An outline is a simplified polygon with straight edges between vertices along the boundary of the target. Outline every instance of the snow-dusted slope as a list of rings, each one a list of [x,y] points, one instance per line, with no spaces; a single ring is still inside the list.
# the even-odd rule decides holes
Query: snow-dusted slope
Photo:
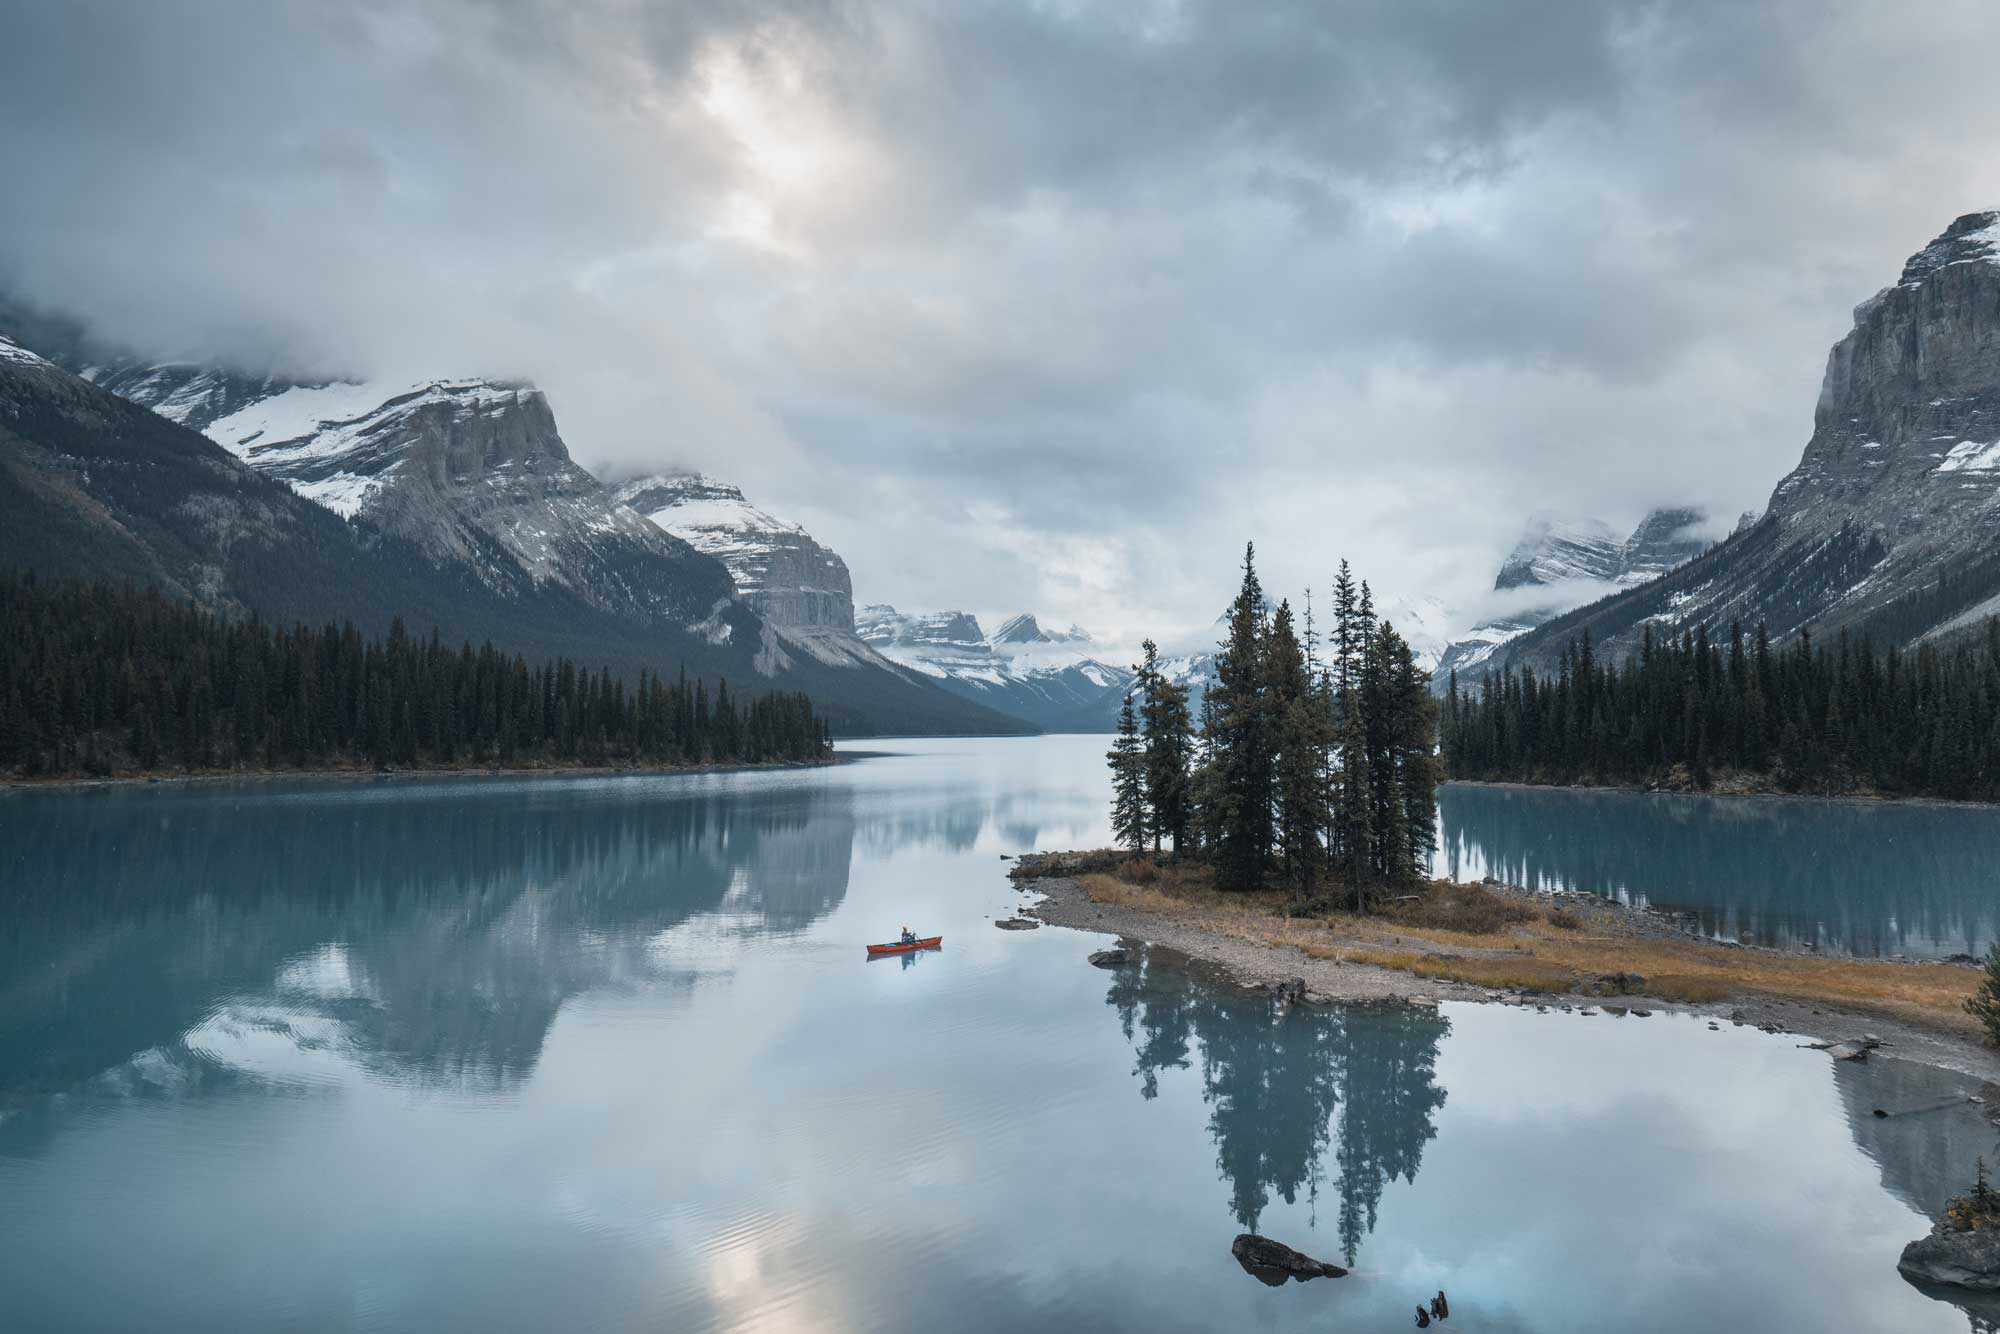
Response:
[[[1622,542],[1601,521],[1537,513],[1495,577],[1494,592],[1510,594],[1507,611],[1485,617],[1443,647],[1432,664],[1434,688],[1445,690],[1452,673],[1475,678],[1503,646],[1575,607],[1618,590],[1643,585],[1688,562],[1707,549],[1707,510],[1685,506],[1652,510]]]
[[[2000,595],[2000,471],[1988,466],[2000,453],[2000,209],[1962,215],[1907,262],[1897,280],[1856,307],[1853,327],[1828,353],[1811,436],[1796,467],[1775,486],[1764,518],[1664,578],[1568,614],[1513,643],[1497,658],[1547,669],[1570,639],[1587,629],[1607,652],[1629,652],[1647,633],[1672,634],[1696,625],[1763,624],[1781,642],[1808,626],[1821,635],[1844,629],[1870,634],[1880,644],[1907,641],[1956,622],[1969,610]]]
[[[416,545],[434,560],[468,569],[485,586],[507,594],[553,584],[602,610],[663,617],[683,626],[705,621],[733,594],[726,570],[617,502],[598,480],[571,460],[545,397],[531,385],[474,378],[402,384],[339,381],[311,384],[170,366],[99,371],[99,383],[203,433],[252,466],[346,517],[358,516]]]
[[[785,643],[837,668],[865,666],[900,672],[908,669],[881,654],[856,634],[849,568],[838,554],[814,540],[802,526],[773,515],[750,503],[737,486],[694,473],[653,475],[620,485],[615,497],[663,529],[727,566],[739,595],[772,626]]]
[[[722,561],[729,569],[739,594],[777,627],[786,630],[833,630],[851,634],[854,626],[851,580],[846,564],[837,554],[815,541],[800,525],[776,517],[750,503],[737,486],[695,474],[652,475],[619,485],[616,498],[693,547]]]
[[[863,606],[855,623],[862,638],[888,658],[930,676],[946,688],[1052,731],[1109,731],[1115,726],[1119,705],[1133,678],[1129,669],[1107,664],[1088,655],[1089,636],[1078,627],[1053,633],[1043,631],[1032,615],[1013,616],[989,637],[973,616],[959,611],[905,614],[885,604]]]
[[[1571,580],[1610,580],[1617,575],[1624,547],[1609,527],[1597,519],[1538,513],[1531,516],[1521,538],[1500,569],[1494,588],[1504,590],[1530,585],[1550,585]]]

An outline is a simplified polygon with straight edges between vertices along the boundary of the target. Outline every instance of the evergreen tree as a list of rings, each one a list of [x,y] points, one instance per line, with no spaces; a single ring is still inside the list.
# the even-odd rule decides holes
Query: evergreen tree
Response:
[[[1373,799],[1376,785],[1371,769],[1364,690],[1367,647],[1372,637],[1372,613],[1358,593],[1346,560],[1340,563],[1334,586],[1334,662],[1335,720],[1338,766],[1334,783],[1333,849],[1335,860],[1357,911],[1366,908],[1365,888],[1373,880],[1376,833]]]
[[[802,694],[768,694],[746,701],[724,696],[700,726],[661,728],[658,719],[684,715],[703,685],[643,672],[636,691],[602,671],[594,676],[561,659],[534,669],[488,645],[449,649],[436,634],[413,636],[399,619],[383,640],[367,641],[351,626],[283,627],[219,616],[153,593],[89,584],[45,583],[0,573],[0,771],[30,774],[373,765],[548,764],[684,764],[706,757],[732,762],[816,761],[828,754],[827,728]]]
[[[1143,644],[1143,662],[1135,669],[1138,689],[1142,692],[1145,745],[1146,803],[1150,812],[1154,852],[1160,851],[1162,840],[1168,840],[1177,859],[1190,839],[1193,794],[1190,770],[1194,752],[1193,723],[1186,686],[1167,680],[1159,670],[1157,645],[1149,638]]]
[[[1138,719],[1132,696],[1128,692],[1121,708],[1117,734],[1107,758],[1111,767],[1113,786],[1111,821],[1114,838],[1135,857],[1144,854],[1149,832],[1149,823],[1146,799],[1147,758],[1138,730]]]
[[[1271,622],[1268,647],[1264,656],[1266,705],[1272,720],[1276,846],[1285,881],[1295,901],[1308,901],[1314,895],[1323,860],[1321,833],[1327,823],[1325,771],[1326,750],[1330,739],[1319,710],[1320,699],[1312,679],[1304,649],[1295,634],[1289,602],[1281,602]]]
[[[1254,890],[1263,886],[1273,840],[1272,815],[1271,725],[1265,696],[1262,654],[1267,619],[1266,606],[1254,564],[1254,546],[1246,546],[1241,586],[1228,614],[1228,633],[1216,656],[1216,679],[1204,702],[1208,712],[1205,729],[1213,780],[1207,791],[1215,806],[1210,821],[1216,838],[1213,858],[1220,884],[1229,889]]]

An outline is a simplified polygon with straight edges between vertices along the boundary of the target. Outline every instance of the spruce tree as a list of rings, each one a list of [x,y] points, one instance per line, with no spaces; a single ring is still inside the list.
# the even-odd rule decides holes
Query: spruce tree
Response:
[[[1265,699],[1272,722],[1276,850],[1286,883],[1294,900],[1303,903],[1313,898],[1323,859],[1321,832],[1327,821],[1325,806],[1325,753],[1329,738],[1320,724],[1319,702],[1303,647],[1295,634],[1289,602],[1281,602],[1271,622],[1265,661]]]
[[[1364,661],[1371,634],[1371,614],[1365,609],[1346,560],[1341,561],[1334,585],[1333,675],[1336,707],[1335,720],[1338,766],[1334,788],[1334,852],[1341,876],[1358,912],[1366,908],[1365,889],[1372,878],[1376,834],[1372,801],[1375,785],[1371,770],[1363,692]]]
[[[1143,660],[1135,670],[1137,687],[1143,694],[1142,718],[1145,738],[1146,803],[1150,812],[1154,851],[1159,853],[1163,839],[1170,843],[1176,859],[1181,855],[1190,835],[1192,798],[1193,726],[1187,687],[1165,679],[1159,668],[1157,645],[1150,638],[1143,643]]]
[[[1272,845],[1272,732],[1265,695],[1262,657],[1267,615],[1262,589],[1254,567],[1254,544],[1246,546],[1241,587],[1229,611],[1227,636],[1216,655],[1216,679],[1205,700],[1207,742],[1212,779],[1207,791],[1214,808],[1211,818],[1216,844],[1213,857],[1220,884],[1227,889],[1250,890],[1262,888]]]
[[[1138,719],[1132,695],[1127,693],[1121,708],[1117,733],[1107,757],[1111,771],[1113,793],[1111,823],[1115,841],[1136,857],[1144,854],[1149,830],[1146,805],[1146,757],[1138,729]]]

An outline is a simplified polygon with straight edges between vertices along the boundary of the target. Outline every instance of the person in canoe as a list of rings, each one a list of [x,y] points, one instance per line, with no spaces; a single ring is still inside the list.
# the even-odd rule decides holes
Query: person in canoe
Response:
[[[915,942],[917,938],[913,931],[906,925],[901,928],[899,943],[907,945]]]

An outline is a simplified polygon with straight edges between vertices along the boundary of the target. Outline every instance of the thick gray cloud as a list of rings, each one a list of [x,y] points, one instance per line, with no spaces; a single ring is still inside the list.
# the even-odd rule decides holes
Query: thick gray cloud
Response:
[[[688,463],[730,476],[849,556],[862,598],[991,612],[1026,607],[1124,638],[1199,630],[1229,593],[1243,540],[1258,539],[1272,588],[1323,583],[1341,553],[1390,594],[1430,592],[1471,607],[1527,511],[1550,507],[1628,524],[1654,503],[1758,506],[1804,444],[1824,354],[1858,303],[1958,212],[2000,202],[2000,87],[1988,75],[1996,23],[1984,4],[1682,4],[1244,3],[638,3],[634,0],[272,0],[158,5],[14,0],[0,66],[0,282],[152,352],[308,372],[524,374],[547,386],[577,456],[610,470]]]

